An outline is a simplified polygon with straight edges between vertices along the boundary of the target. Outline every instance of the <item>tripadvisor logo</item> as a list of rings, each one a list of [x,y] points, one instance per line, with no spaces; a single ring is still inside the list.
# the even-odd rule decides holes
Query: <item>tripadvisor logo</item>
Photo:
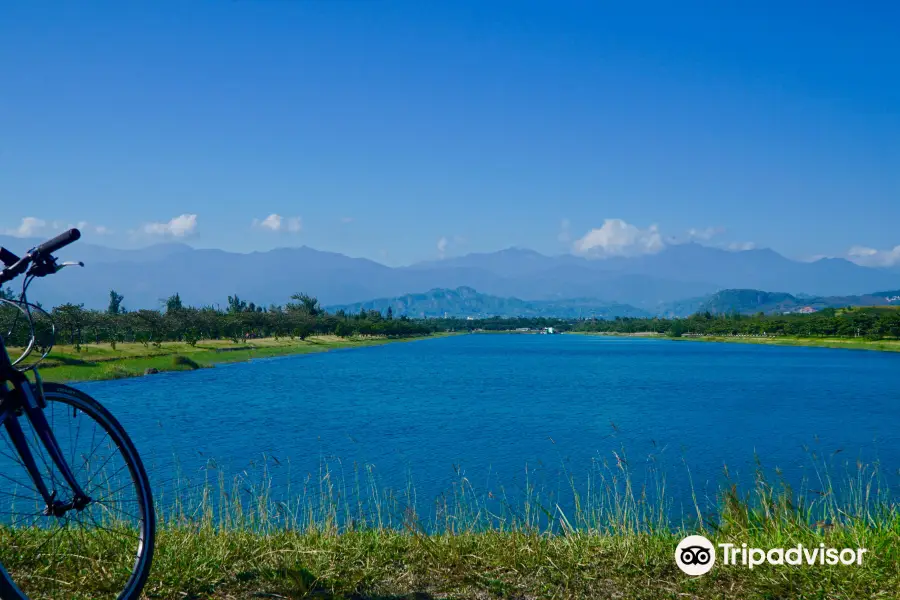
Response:
[[[759,548],[752,548],[745,544],[722,543],[717,546],[721,550],[722,566],[742,565],[751,569],[762,564],[779,565],[861,565],[867,549],[859,548],[846,548],[842,549],[827,547],[822,542],[816,547],[805,547],[801,544],[788,548],[774,548],[767,551]],[[675,560],[678,567],[686,574],[696,576],[708,573],[716,562],[716,548],[711,541],[703,536],[693,535],[685,538],[676,547]]]
[[[715,547],[705,536],[693,535],[683,539],[678,545],[675,552],[675,560],[678,567],[688,575],[697,576],[702,575],[710,571],[714,565],[716,560]]]

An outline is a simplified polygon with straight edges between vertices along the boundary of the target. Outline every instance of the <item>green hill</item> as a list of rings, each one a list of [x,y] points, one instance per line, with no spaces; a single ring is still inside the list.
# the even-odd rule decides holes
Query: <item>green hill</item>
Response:
[[[812,310],[817,311],[827,308],[840,308],[850,306],[872,307],[879,306],[900,306],[900,290],[852,296],[829,296],[825,297],[805,296],[795,296],[787,293],[769,292],[751,289],[726,289],[711,295],[702,302],[691,306],[693,312],[709,312],[713,314],[729,314],[733,313],[750,314],[761,312],[768,314],[778,314]]]
[[[520,299],[499,297],[480,293],[469,287],[460,287],[455,289],[436,288],[424,293],[402,295],[398,297],[377,299],[366,302],[325,307],[331,312],[342,310],[348,313],[357,313],[363,310],[375,310],[383,313],[390,307],[394,315],[415,318],[454,317],[531,317],[584,318],[646,317],[648,313],[627,304],[611,303],[593,299],[571,299],[555,301],[525,301]]]

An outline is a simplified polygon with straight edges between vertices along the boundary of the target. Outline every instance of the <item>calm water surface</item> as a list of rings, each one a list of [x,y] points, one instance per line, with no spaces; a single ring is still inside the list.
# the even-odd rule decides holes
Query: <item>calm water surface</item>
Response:
[[[700,499],[712,496],[724,479],[724,466],[736,481],[752,481],[756,456],[770,473],[780,470],[789,481],[815,480],[813,455],[840,471],[858,461],[880,461],[890,486],[897,486],[900,463],[900,354],[855,351],[582,336],[468,335],[352,350],[254,361],[192,372],[79,385],[107,405],[127,428],[160,485],[172,477],[174,456],[184,474],[196,476],[211,464],[235,474],[269,454],[276,486],[286,486],[288,462],[292,481],[317,472],[323,460],[351,472],[353,463],[374,465],[380,486],[401,489],[412,480],[420,503],[447,491],[462,472],[479,491],[521,493],[527,468],[531,482],[550,490],[559,490],[567,472],[582,481],[597,466],[623,458],[637,480],[665,472],[669,493],[679,507],[689,495],[691,479]]]

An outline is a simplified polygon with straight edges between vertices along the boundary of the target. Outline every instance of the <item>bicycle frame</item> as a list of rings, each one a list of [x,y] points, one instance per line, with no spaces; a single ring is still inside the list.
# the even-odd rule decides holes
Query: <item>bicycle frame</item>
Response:
[[[24,373],[14,367],[7,351],[4,340],[0,336],[0,425],[5,427],[29,475],[47,506],[45,514],[60,517],[73,508],[80,511],[92,501],[78,483],[60,448],[43,411],[45,404],[39,373],[34,368],[36,384],[32,385]],[[56,499],[56,490],[51,492],[47,487],[30,448],[19,420],[21,413],[27,417],[56,467],[73,493],[73,499],[65,503]]]

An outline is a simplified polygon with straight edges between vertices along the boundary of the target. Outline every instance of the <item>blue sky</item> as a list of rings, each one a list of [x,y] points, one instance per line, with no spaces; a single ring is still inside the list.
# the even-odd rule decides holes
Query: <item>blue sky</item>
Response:
[[[593,2],[309,0],[153,2],[23,2],[6,5],[0,25],[0,232],[45,235],[56,226],[85,223],[86,239],[126,248],[168,239],[244,252],[300,244],[396,264],[519,245],[550,254],[571,251],[593,256],[654,252],[688,238],[723,247],[770,247],[791,257],[848,256],[868,264],[900,263],[900,12],[895,3],[868,3],[865,10],[837,2],[757,3],[739,10],[716,3],[637,3],[611,8]]]

